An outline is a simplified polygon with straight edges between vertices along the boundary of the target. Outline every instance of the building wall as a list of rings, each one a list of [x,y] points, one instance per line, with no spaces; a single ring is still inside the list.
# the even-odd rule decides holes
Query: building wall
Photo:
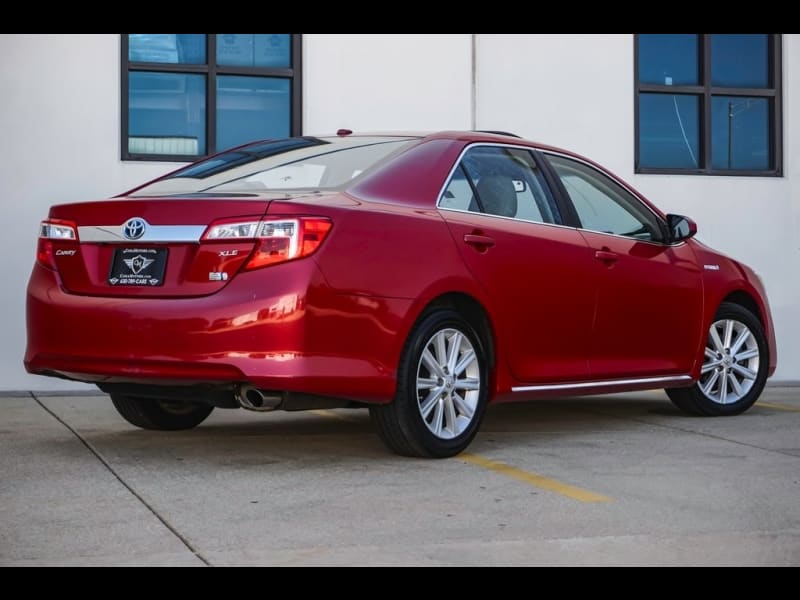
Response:
[[[357,131],[469,129],[471,121],[471,36],[467,34],[433,35],[382,34],[378,35],[304,35],[304,106],[303,123],[306,134],[329,133],[343,127]]]
[[[800,36],[784,35],[784,179],[633,175],[633,40],[631,35],[475,35],[475,95],[473,99],[472,35],[304,35],[303,112],[305,132],[328,133],[342,127],[358,130],[419,130],[472,128],[503,129],[587,154],[624,177],[668,211],[688,213],[698,221],[701,239],[752,264],[764,277],[776,319],[780,356],[777,379],[800,380],[800,278],[800,200],[797,196],[800,164],[797,120],[790,111],[800,83]],[[173,163],[120,162],[120,78],[119,35],[2,34],[0,38],[0,157],[0,216],[6,227],[0,239],[3,281],[0,287],[0,309],[6,317],[0,324],[0,390],[78,389],[85,386],[23,373],[25,285],[34,259],[37,225],[52,203],[107,197],[179,166]]]

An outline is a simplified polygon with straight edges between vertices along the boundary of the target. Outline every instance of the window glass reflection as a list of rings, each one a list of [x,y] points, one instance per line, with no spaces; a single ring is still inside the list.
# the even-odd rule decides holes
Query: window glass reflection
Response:
[[[290,66],[291,56],[290,34],[217,34],[217,65],[236,66],[286,68]]]
[[[290,80],[275,78],[225,75],[217,77],[217,147],[222,150],[260,139],[290,136]]]
[[[201,155],[206,153],[205,125],[206,115],[205,75],[134,71],[129,73],[128,152],[139,154]]]
[[[770,168],[769,143],[769,101],[765,98],[722,96],[715,96],[712,100],[712,168],[717,169],[746,170],[765,170]]]
[[[639,99],[639,166],[655,168],[677,168],[696,169],[699,165],[699,97],[691,95],[655,94],[641,93]]]
[[[206,34],[129,34],[129,48],[128,55],[130,61],[139,62],[195,64],[202,64],[206,62]]]
[[[641,83],[668,85],[699,85],[698,56],[698,39],[696,34],[642,34],[638,36],[639,42],[639,79]]]
[[[769,86],[769,65],[768,34],[713,34],[711,38],[711,73],[712,85],[716,86],[733,87],[764,88]]]

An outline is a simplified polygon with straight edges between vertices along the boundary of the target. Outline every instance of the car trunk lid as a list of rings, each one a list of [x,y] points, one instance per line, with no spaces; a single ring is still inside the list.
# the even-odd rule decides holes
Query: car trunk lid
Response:
[[[270,198],[255,195],[249,198],[127,198],[53,206],[49,219],[74,224],[78,240],[52,240],[52,259],[67,291],[78,294],[108,296],[188,297],[213,294],[223,288],[235,276],[252,252],[255,244],[253,240],[219,239],[206,241],[201,239],[210,224],[220,220],[260,220],[268,209]]]

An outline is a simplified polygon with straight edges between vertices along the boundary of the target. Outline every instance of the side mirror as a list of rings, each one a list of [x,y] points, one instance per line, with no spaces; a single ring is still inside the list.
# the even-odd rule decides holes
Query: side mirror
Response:
[[[667,223],[671,242],[678,242],[689,239],[695,235],[697,231],[697,224],[691,219],[681,215],[671,214],[667,214]]]

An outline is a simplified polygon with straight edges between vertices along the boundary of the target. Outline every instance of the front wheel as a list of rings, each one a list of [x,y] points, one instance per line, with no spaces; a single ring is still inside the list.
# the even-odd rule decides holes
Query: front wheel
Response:
[[[120,394],[111,394],[112,403],[123,418],[133,425],[143,429],[171,431],[184,430],[194,428],[205,420],[213,410],[213,406],[204,404],[162,400],[129,396]]]
[[[768,348],[763,326],[756,316],[740,305],[722,302],[708,332],[700,378],[695,385],[689,388],[673,388],[665,391],[676,406],[688,413],[711,416],[723,416],[740,414],[752,406],[761,394],[766,381],[769,361]]]
[[[483,343],[472,325],[453,310],[438,310],[427,315],[415,326],[407,341],[401,357],[395,400],[390,404],[370,406],[370,414],[382,440],[389,449],[401,455],[440,458],[450,457],[464,451],[476,434],[484,413],[488,396],[488,365]]]

